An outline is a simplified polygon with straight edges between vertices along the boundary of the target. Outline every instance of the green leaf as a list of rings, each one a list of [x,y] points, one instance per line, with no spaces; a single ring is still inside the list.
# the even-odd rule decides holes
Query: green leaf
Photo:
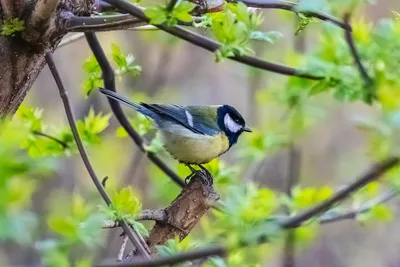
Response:
[[[145,15],[150,19],[150,24],[157,25],[159,25],[164,23],[167,21],[167,17],[166,10],[165,8],[159,5],[156,6],[151,8],[146,8],[144,11]]]
[[[1,34],[7,36],[15,36],[16,33],[19,32],[23,31],[25,28],[25,21],[18,18],[12,18],[14,19],[5,20],[2,25],[2,29]]]
[[[382,221],[388,222],[393,221],[394,216],[394,212],[393,211],[389,206],[383,204],[379,204],[371,208],[370,213],[371,211],[372,218],[375,218]]]
[[[50,216],[47,221],[49,228],[58,234],[70,240],[74,240],[78,238],[78,227],[76,222],[75,222],[70,218],[61,218],[57,216]]]
[[[121,218],[127,219],[132,222],[139,214],[141,210],[141,204],[139,200],[131,187],[122,188],[119,192],[115,191],[112,196],[112,200],[113,204],[112,207],[115,213],[116,219],[123,219]]]
[[[137,221],[133,221],[132,224],[135,229],[140,235],[145,236],[149,236],[149,233],[146,227],[141,223]]]
[[[250,38],[256,40],[264,41],[272,44],[277,40],[283,36],[283,34],[279,32],[274,31],[264,32],[256,31],[254,31],[250,33]]]

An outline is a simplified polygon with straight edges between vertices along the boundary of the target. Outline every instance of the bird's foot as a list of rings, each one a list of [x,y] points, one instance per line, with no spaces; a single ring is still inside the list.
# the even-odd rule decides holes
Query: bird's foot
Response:
[[[213,179],[211,174],[204,166],[200,165],[198,165],[201,169],[202,170],[197,170],[192,167],[193,166],[187,165],[190,169],[193,172],[185,178],[185,183],[188,185],[192,177],[198,174],[200,174],[200,176],[202,179],[203,183],[209,186],[213,184]]]
[[[206,185],[212,186],[213,184],[213,178],[211,174],[204,166],[200,165],[197,165],[201,168],[202,176],[202,177]]]

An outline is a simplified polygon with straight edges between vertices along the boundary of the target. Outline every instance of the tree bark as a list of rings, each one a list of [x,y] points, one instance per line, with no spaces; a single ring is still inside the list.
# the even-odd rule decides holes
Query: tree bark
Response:
[[[32,15],[35,8],[35,2],[30,2],[22,6],[15,4],[19,1],[14,1],[13,16],[25,20],[25,29],[14,36],[10,36],[0,35],[0,120],[13,115],[18,108],[30,88],[45,64],[45,54],[54,50],[63,37],[67,32],[65,28],[65,20],[66,16],[91,14],[95,8],[95,0],[64,0],[59,3],[51,16],[48,20],[38,22]],[[4,13],[6,13],[6,6],[1,6],[1,18],[0,27],[4,24]],[[35,27],[29,22],[36,20]]]

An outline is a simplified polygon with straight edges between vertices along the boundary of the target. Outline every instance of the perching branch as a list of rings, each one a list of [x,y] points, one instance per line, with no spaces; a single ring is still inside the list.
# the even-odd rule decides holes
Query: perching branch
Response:
[[[145,152],[150,160],[158,167],[176,183],[182,187],[185,185],[184,181],[172,170],[158,157],[155,153],[146,151],[144,147],[144,141],[140,135],[134,130],[124,113],[118,101],[108,98],[108,101],[113,113],[119,122],[142,152]],[[113,69],[108,60],[95,34],[93,33],[85,33],[86,38],[88,43],[102,70],[103,74],[104,85],[106,89],[116,91],[115,81],[115,77]]]
[[[76,16],[69,16],[67,20],[67,30],[71,32],[78,32],[101,31],[107,31],[124,30],[137,26],[147,25],[148,24],[130,15],[123,14],[121,15],[97,16],[90,17]]]
[[[287,1],[273,0],[240,0],[249,7],[253,7],[267,9],[281,9],[298,13],[296,10],[296,3]],[[330,15],[312,11],[298,12],[300,13],[317,18],[323,21],[328,21],[342,28],[347,31],[352,31],[351,25],[347,23],[342,22],[338,19],[331,16]],[[234,2],[236,1],[231,1]]]
[[[45,57],[48,65],[56,83],[59,90],[60,96],[63,102],[69,124],[70,126],[81,157],[94,184],[105,202],[109,207],[112,203],[111,200],[94,171],[80,137],[77,129],[76,122],[68,97],[67,92],[64,86],[60,75],[57,69],[53,59],[52,54],[48,53]],[[133,231],[125,220],[120,220],[119,223],[123,229],[125,233],[129,238],[133,244],[137,249],[140,255],[145,259],[150,259],[150,257],[146,250],[142,245],[139,238]]]
[[[374,81],[369,76],[364,66],[362,65],[361,60],[354,41],[353,36],[351,32],[345,31],[345,38],[350,49],[351,53],[358,68],[361,76],[365,83],[366,88],[369,90],[370,97],[374,97],[374,92],[371,91]],[[344,20],[347,25],[350,25],[349,20],[350,22],[350,13],[346,13],[344,17]]]
[[[367,172],[343,189],[327,200],[304,212],[285,220],[281,221],[280,225],[282,228],[289,229],[296,228],[306,221],[316,216],[330,208],[333,205],[347,198],[351,194],[369,183],[379,178],[383,174],[395,166],[399,163],[399,158],[393,157],[385,160],[378,164],[373,165]],[[182,253],[169,257],[165,257],[149,261],[137,262],[131,264],[127,263],[108,265],[101,265],[100,267],[122,266],[129,267],[139,267],[158,266],[166,264],[175,264],[187,261],[191,261],[212,256],[219,256],[224,257],[231,248],[215,247],[214,248],[202,249],[191,252]],[[256,241],[260,244],[269,239],[265,236],[259,236]]]
[[[324,77],[312,75],[293,68],[261,60],[257,58],[245,55],[236,55],[229,58],[250,66],[277,73],[284,75],[300,77],[313,80],[319,80],[324,79]],[[193,44],[211,52],[216,52],[221,46],[221,44],[215,41],[182,28],[178,26],[174,27],[170,27],[163,25],[154,25],[158,28],[175,36]],[[124,11],[144,21],[149,22],[149,19],[145,15],[140,8],[125,1],[121,0],[107,0],[105,1]]]
[[[343,200],[356,191],[371,182],[378,179],[381,175],[395,166],[399,163],[399,158],[395,157],[392,157],[374,165],[365,173],[360,177],[346,187],[339,191],[330,198],[324,201],[318,205],[304,212],[290,218],[282,222],[282,228],[291,228],[299,226],[302,223],[324,212],[337,203]]]

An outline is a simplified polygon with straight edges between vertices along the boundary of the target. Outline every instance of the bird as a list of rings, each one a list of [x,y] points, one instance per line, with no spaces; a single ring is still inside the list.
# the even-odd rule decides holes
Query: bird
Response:
[[[189,167],[192,172],[185,180],[186,182],[198,171],[191,166],[198,166],[202,170],[209,174],[207,169],[203,165],[227,152],[233,145],[237,143],[239,136],[244,132],[252,132],[241,115],[233,106],[227,105],[194,105],[184,106],[172,104],[163,104],[135,103],[123,96],[113,91],[103,88],[99,88],[99,91],[108,97],[118,101],[126,105],[154,121],[156,127],[160,133],[161,139],[165,150],[175,159],[180,163]]]

